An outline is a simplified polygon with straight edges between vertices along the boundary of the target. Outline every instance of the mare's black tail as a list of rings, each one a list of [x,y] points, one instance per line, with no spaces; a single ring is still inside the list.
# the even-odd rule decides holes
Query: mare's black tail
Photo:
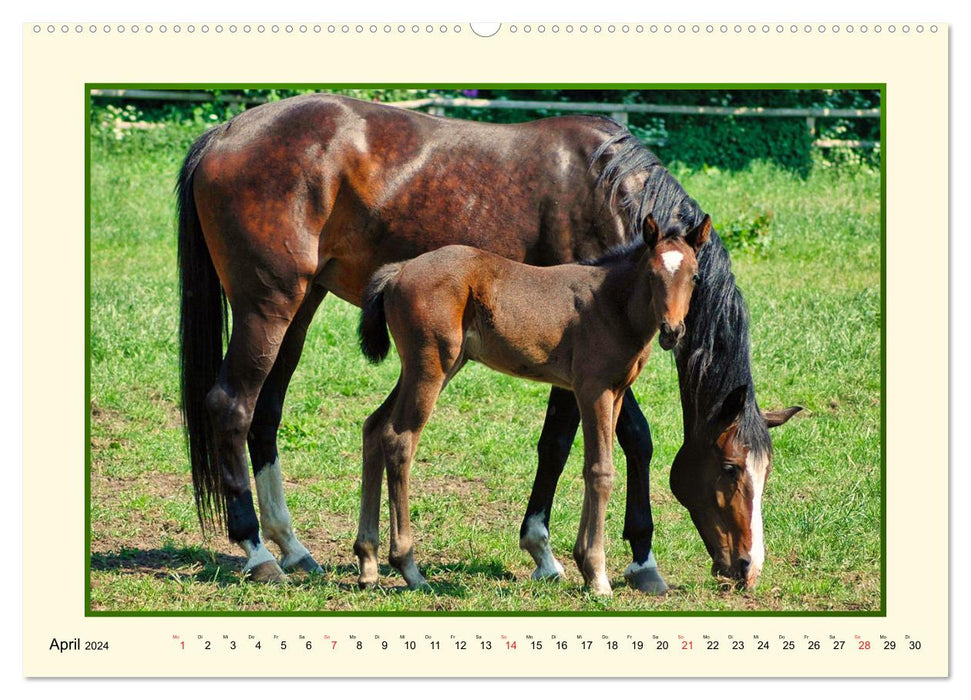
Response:
[[[176,185],[178,216],[178,260],[181,297],[180,332],[181,399],[184,427],[187,438],[197,512],[202,529],[225,522],[225,505],[222,495],[222,479],[217,462],[213,435],[205,403],[207,394],[216,381],[223,355],[223,338],[227,328],[228,317],[225,296],[204,239],[193,193],[194,173],[214,138],[224,127],[218,126],[206,132],[191,146],[180,171]]]

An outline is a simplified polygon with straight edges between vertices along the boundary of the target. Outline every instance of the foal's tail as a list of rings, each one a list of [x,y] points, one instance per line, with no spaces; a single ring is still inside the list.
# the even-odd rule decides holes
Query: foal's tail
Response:
[[[370,363],[377,364],[385,359],[390,349],[390,339],[387,327],[386,315],[384,305],[384,294],[386,286],[398,273],[401,269],[403,263],[393,263],[381,267],[372,277],[365,291],[358,331],[361,350]]]
[[[180,333],[181,396],[184,428],[187,438],[197,512],[202,529],[225,522],[225,505],[222,495],[222,480],[216,458],[215,445],[205,402],[207,394],[216,381],[223,354],[223,338],[227,330],[228,317],[225,296],[204,239],[193,193],[193,182],[195,170],[208,150],[214,137],[223,130],[218,126],[203,134],[191,147],[183,163],[176,185],[178,216],[178,258],[181,298]]]

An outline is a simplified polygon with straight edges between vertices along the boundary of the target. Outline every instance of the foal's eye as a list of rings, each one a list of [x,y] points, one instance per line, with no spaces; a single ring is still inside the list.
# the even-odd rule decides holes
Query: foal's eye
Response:
[[[697,284],[700,280],[700,275],[696,273],[696,274],[693,275],[692,279],[693,283]]]

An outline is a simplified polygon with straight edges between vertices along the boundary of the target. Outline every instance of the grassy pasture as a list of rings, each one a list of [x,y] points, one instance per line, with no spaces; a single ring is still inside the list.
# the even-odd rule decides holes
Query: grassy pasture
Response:
[[[359,509],[360,425],[393,386],[399,368],[394,357],[375,369],[367,364],[356,347],[357,309],[335,298],[326,299],[312,325],[301,365],[292,383],[280,437],[283,468],[297,532],[326,570],[322,577],[293,576],[288,586],[266,587],[241,582],[241,553],[223,537],[203,538],[196,521],[178,408],[176,245],[172,185],[192,134],[177,126],[165,126],[112,140],[92,140],[90,190],[90,602],[92,611],[706,611],[874,611],[880,608],[881,477],[880,458],[880,175],[857,167],[816,168],[806,180],[760,163],[743,172],[683,171],[677,177],[719,224],[772,214],[771,242],[762,252],[733,251],[735,272],[752,314],[754,372],[760,404],[767,409],[800,403],[807,410],[773,433],[776,457],[764,500],[767,563],[757,591],[743,594],[721,590],[709,574],[710,561],[687,513],[670,494],[667,474],[682,437],[674,360],[659,348],[634,388],[653,429],[652,495],[657,526],[654,551],[673,591],[660,598],[643,596],[624,587],[620,573],[630,560],[622,529],[626,467],[619,447],[616,452],[617,480],[607,519],[608,567],[616,592],[610,601],[588,596],[570,556],[582,498],[580,438],[562,478],[552,516],[552,546],[568,572],[560,584],[530,582],[531,559],[518,548],[518,529],[535,470],[535,446],[542,424],[548,387],[501,375],[470,364],[445,391],[422,438],[413,471],[412,511],[417,557],[435,593],[403,592],[401,578],[383,566],[382,588],[363,592],[356,590],[356,561],[351,550]],[[382,552],[387,553],[387,507],[382,508]]]

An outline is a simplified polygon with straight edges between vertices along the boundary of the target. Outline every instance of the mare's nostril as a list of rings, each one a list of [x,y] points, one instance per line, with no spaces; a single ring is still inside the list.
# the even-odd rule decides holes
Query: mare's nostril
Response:
[[[751,563],[749,559],[745,558],[740,558],[739,563],[741,578],[743,579],[747,578],[749,571]]]

